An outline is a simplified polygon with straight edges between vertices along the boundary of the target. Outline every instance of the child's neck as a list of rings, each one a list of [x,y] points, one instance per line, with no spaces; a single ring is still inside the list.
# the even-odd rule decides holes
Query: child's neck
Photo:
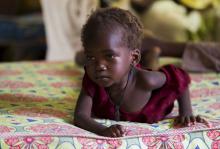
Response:
[[[118,121],[120,120],[120,110],[119,112],[120,107],[122,104],[126,95],[129,84],[130,82],[131,84],[132,74],[132,69],[130,69],[128,74],[126,78],[122,80],[122,83],[119,83],[122,85],[115,85],[111,87],[107,90],[107,93],[110,99],[113,103],[115,108],[115,120]]]
[[[129,70],[129,71],[126,77],[124,77],[122,81],[107,88],[106,87],[107,92],[111,94],[111,95],[115,94],[119,94],[124,92],[129,84],[129,83],[132,79],[132,72],[133,74],[132,70]]]

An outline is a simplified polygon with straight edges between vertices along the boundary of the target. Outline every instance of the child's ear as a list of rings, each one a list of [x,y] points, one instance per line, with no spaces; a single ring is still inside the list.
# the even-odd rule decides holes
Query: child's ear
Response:
[[[141,58],[141,53],[139,49],[134,49],[136,50],[132,50],[131,53],[132,59],[132,63],[130,63],[134,66],[135,66],[140,62]]]

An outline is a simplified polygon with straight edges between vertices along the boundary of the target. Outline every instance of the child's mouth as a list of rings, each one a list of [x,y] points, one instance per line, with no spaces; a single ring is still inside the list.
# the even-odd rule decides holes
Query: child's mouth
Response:
[[[110,78],[106,76],[99,76],[95,78],[97,79],[95,80],[108,80]]]
[[[99,76],[95,78],[97,83],[98,84],[102,86],[105,86],[109,83],[110,77],[104,76]]]

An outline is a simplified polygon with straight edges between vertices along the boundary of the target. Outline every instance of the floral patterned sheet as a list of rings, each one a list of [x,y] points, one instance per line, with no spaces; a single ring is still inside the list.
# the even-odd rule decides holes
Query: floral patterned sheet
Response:
[[[71,148],[123,148],[135,149],[144,148],[158,149],[163,148],[183,148],[204,149],[209,148],[220,149],[220,74],[211,73],[209,74],[191,74],[192,82],[190,87],[193,109],[195,114],[199,114],[207,118],[211,124],[211,128],[201,124],[197,124],[194,126],[183,128],[173,128],[172,125],[173,120],[171,118],[177,114],[177,106],[166,120],[153,124],[149,124],[126,122],[118,122],[101,119],[97,119],[97,121],[107,126],[112,124],[119,123],[123,126],[125,134],[123,138],[108,138],[99,136],[71,125],[73,117],[73,113],[77,97],[79,93],[83,71],[70,62],[22,62],[18,63],[4,63],[0,65],[0,148],[6,149],[11,148],[33,149],[38,148],[62,148],[66,149]]]

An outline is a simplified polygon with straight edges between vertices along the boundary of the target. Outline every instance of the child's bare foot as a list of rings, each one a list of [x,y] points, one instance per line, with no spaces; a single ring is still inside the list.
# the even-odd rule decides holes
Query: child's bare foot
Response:
[[[143,68],[144,67],[146,69],[158,70],[159,68],[159,59],[161,51],[161,49],[160,48],[156,46],[157,47],[150,48],[152,49],[147,50],[142,54],[142,58],[141,63]]]

